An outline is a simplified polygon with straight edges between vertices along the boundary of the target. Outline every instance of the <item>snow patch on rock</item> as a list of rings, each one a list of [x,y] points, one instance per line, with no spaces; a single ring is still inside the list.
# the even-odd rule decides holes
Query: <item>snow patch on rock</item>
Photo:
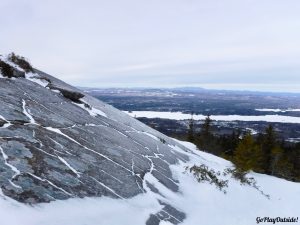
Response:
[[[94,117],[98,115],[105,117],[107,117],[107,115],[102,111],[91,106],[87,103],[83,101],[81,102],[83,103],[77,103],[73,102],[73,103],[86,111],[92,116]]]

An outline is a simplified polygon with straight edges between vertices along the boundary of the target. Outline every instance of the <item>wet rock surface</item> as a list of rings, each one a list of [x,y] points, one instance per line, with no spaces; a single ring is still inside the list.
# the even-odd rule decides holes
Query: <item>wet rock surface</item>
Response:
[[[4,194],[18,201],[31,204],[75,197],[98,196],[108,196],[114,198],[129,198],[148,191],[159,192],[154,186],[144,180],[145,175],[150,173],[162,184],[173,192],[178,192],[178,182],[173,178],[169,166],[180,161],[187,161],[189,157],[169,147],[178,143],[154,130],[114,108],[45,73],[35,70],[36,77],[51,83],[52,87],[58,87],[55,92],[46,86],[42,86],[33,80],[20,77],[12,79],[4,77],[0,77],[0,186]],[[158,224],[160,220],[166,220],[172,223],[177,224],[185,218],[184,214],[168,204],[161,203],[163,210],[157,214],[149,216],[148,224]],[[67,90],[71,93],[77,93],[84,104],[88,104],[89,108],[65,96],[60,90]],[[180,146],[183,150],[189,151],[182,146]]]

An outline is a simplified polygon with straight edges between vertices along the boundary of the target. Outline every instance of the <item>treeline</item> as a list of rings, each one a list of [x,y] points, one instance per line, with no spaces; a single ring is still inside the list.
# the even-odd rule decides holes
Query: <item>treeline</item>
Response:
[[[195,144],[200,149],[232,161],[235,165],[237,170],[241,172],[246,172],[252,170],[256,172],[272,175],[293,181],[300,182],[300,143],[296,144],[289,143],[280,139],[271,125],[266,128],[264,133],[260,133],[254,136],[249,133],[243,133],[239,130],[233,131],[231,135],[215,135],[212,129],[212,121],[208,115],[199,132],[195,132],[193,119],[190,120],[188,133],[187,136],[187,140]]]

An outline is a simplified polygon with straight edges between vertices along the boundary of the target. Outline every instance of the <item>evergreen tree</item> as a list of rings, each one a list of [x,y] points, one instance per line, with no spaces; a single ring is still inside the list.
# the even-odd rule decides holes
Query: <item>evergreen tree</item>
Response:
[[[236,166],[239,171],[244,172],[251,170],[258,171],[259,173],[261,163],[262,153],[260,148],[255,142],[253,138],[250,134],[246,134],[240,142],[237,147],[233,158],[233,162]]]
[[[279,177],[280,177],[291,180],[297,180],[297,176],[293,173],[294,171],[296,172],[298,171],[294,170],[294,166],[292,163],[291,157],[287,154],[283,153],[280,157],[276,162],[272,175]]]
[[[225,158],[229,160],[232,160],[232,158],[239,142],[240,140],[239,138],[241,134],[241,131],[239,130],[233,130],[231,134],[232,135],[224,135],[220,137],[220,145],[222,149],[221,157]]]
[[[201,149],[207,151],[208,151],[214,154],[219,155],[220,151],[220,147],[217,142],[217,138],[213,135],[211,125],[212,120],[211,120],[209,115],[208,115],[205,120],[201,127],[201,130],[198,137],[196,141],[196,143],[200,150]]]
[[[201,133],[202,136],[206,137],[210,137],[212,135],[211,130],[211,125],[212,119],[211,121],[210,115],[206,115],[208,116],[206,117],[204,122],[202,126]]]
[[[281,147],[277,145],[278,146],[274,146],[271,151],[271,175],[274,175],[277,171],[279,166],[280,160],[282,157],[283,151]]]
[[[276,140],[276,135],[274,129],[272,125],[270,125],[266,128],[265,133],[263,136],[261,148],[262,148],[263,156],[263,165],[264,172],[268,174],[272,174],[272,150],[276,148],[277,145]]]
[[[193,143],[195,141],[194,132],[194,123],[193,114],[192,112],[192,116],[189,122],[189,126],[188,135],[187,139],[188,141]]]
[[[296,144],[293,150],[289,155],[289,161],[292,165],[292,177],[293,177],[295,181],[300,182],[300,143],[299,143],[297,144]]]

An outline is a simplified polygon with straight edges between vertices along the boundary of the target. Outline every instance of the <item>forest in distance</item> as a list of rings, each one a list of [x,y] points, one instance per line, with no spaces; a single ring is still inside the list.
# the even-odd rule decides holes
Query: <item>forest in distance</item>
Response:
[[[195,132],[194,127],[194,119],[190,120],[188,133],[182,137],[183,139],[193,143],[201,150],[205,151],[232,161],[235,165],[238,172],[243,173],[247,172],[251,170],[257,172],[284,178],[293,181],[300,182],[300,143],[288,143],[278,137],[272,125],[267,126],[264,132],[253,135],[249,132],[242,132],[239,130],[234,131],[229,135],[223,135],[219,136],[214,134],[211,124],[212,121],[208,115],[203,123],[199,132]]]

